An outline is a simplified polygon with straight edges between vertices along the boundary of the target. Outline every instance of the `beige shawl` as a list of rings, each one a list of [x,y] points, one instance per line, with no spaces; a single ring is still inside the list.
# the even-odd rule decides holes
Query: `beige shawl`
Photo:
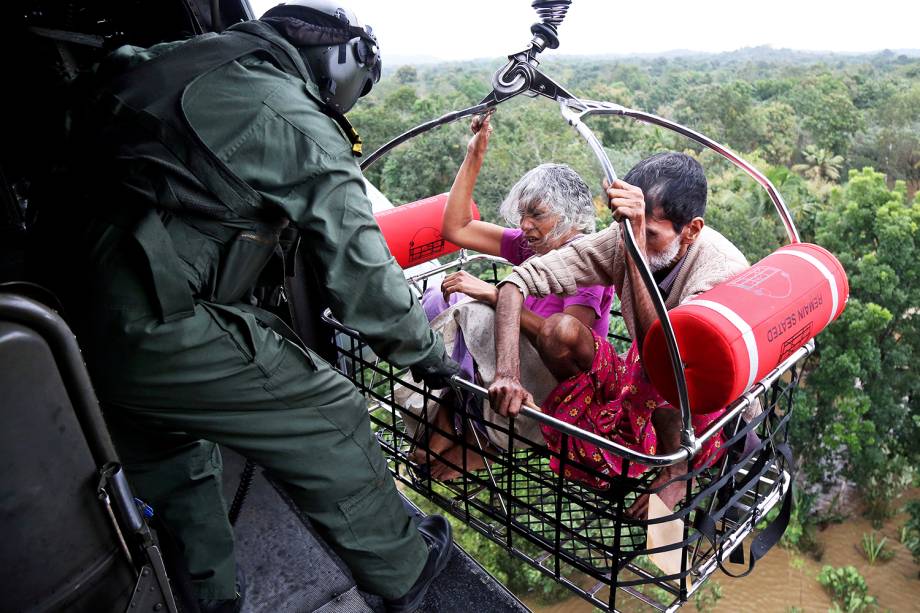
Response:
[[[432,329],[442,334],[448,354],[452,352],[458,333],[462,333],[464,341],[477,366],[484,385],[488,387],[495,377],[494,308],[474,300],[465,300],[454,305],[443,312],[431,322]],[[558,383],[544,365],[536,350],[526,337],[522,337],[520,347],[522,383],[533,395],[538,407]],[[413,416],[422,417],[424,408],[422,395],[398,385],[394,390],[394,399],[405,411],[403,418],[409,434],[414,438],[420,424]],[[502,449],[508,449],[508,436],[499,428],[494,428],[492,424],[508,429],[509,420],[493,411],[487,399],[483,401],[483,412],[487,424],[486,428],[490,441]],[[528,447],[521,438],[543,446],[543,439],[538,423],[526,417],[518,417],[515,421],[515,448]],[[440,406],[435,402],[430,402],[426,414],[427,420],[432,421]]]
[[[631,283],[627,272],[625,246],[620,237],[621,229],[620,224],[614,224],[605,230],[588,236],[567,246],[538,257],[533,257],[514,269],[501,283],[512,283],[519,287],[524,295],[545,296],[551,294],[573,295],[579,287],[594,285],[614,285],[621,302],[621,311],[631,337],[635,338],[636,322],[632,307],[633,301]],[[748,267],[748,263],[744,256],[734,245],[718,232],[705,226],[685,254],[686,258],[665,302],[666,307],[670,309],[730,278]]]

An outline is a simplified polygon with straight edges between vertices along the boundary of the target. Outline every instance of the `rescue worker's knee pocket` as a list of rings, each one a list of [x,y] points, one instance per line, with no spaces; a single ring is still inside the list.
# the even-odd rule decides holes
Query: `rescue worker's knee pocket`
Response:
[[[411,538],[411,523],[388,473],[379,476],[356,493],[336,503],[346,530],[341,530],[338,535],[340,544],[349,550],[376,553],[378,557],[383,543]]]

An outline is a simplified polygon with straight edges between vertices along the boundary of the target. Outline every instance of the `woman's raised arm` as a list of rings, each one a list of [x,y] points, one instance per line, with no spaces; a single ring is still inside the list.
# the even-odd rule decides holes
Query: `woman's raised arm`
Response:
[[[474,134],[468,145],[466,156],[456,176],[448,197],[442,220],[442,236],[447,240],[461,247],[492,255],[499,256],[504,228],[498,225],[474,219],[471,206],[473,190],[483,162],[492,128],[490,124],[491,112],[483,116],[477,116],[472,119],[471,128]]]

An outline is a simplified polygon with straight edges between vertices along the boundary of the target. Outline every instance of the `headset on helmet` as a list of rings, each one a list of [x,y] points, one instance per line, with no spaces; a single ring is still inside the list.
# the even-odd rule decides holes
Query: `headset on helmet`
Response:
[[[317,81],[320,93],[326,103],[340,113],[349,111],[357,100],[371,91],[373,84],[379,81],[381,72],[381,60],[376,38],[369,26],[363,26],[353,11],[342,7],[332,0],[292,0],[268,10],[261,18],[275,27],[290,42],[298,48]]]

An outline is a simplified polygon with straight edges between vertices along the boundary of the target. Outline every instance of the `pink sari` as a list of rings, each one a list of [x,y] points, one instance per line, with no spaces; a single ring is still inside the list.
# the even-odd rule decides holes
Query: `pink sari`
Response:
[[[652,455],[657,452],[657,436],[651,420],[652,411],[661,406],[669,406],[649,383],[639,362],[639,352],[634,342],[624,357],[618,356],[609,342],[595,334],[595,356],[591,369],[560,382],[541,407],[544,413],[620,444],[630,449]],[[569,435],[567,459],[563,476],[596,489],[609,489],[610,479],[589,473],[578,466],[588,467],[604,475],[621,475],[624,461],[621,457]],[[721,455],[723,438],[721,433],[708,440],[693,461],[694,467],[712,464]],[[559,454],[564,434],[551,427],[543,425],[542,431],[549,449]],[[695,432],[702,432],[724,412],[692,416],[692,422]],[[630,461],[626,477],[634,478],[646,471],[648,466]],[[562,463],[557,455],[551,458],[551,468],[558,474]]]

